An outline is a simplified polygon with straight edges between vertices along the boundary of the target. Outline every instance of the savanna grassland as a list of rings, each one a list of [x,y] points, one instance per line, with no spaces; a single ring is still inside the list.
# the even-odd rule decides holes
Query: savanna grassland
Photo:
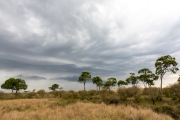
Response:
[[[55,99],[22,99],[8,100],[4,100],[0,101],[0,119],[3,120],[173,120],[170,116],[162,114],[158,114],[154,112],[150,109],[144,108],[137,108],[127,105],[128,106],[122,105],[107,105],[103,103],[98,104],[87,102],[88,101],[72,103],[72,104],[63,105],[60,103],[65,101],[59,99],[53,98]]]

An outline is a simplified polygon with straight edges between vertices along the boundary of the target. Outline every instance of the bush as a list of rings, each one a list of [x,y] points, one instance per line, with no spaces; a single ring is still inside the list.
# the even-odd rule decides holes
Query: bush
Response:
[[[180,117],[180,111],[178,110],[179,109],[169,105],[163,105],[161,106],[156,106],[154,109],[155,111],[159,113],[163,113],[167,114],[171,116],[175,119],[179,119]]]
[[[159,89],[156,87],[151,87],[149,88],[145,88],[144,90],[144,94],[148,95],[151,100],[153,105],[156,104],[154,103],[160,99],[159,93]]]
[[[45,90],[44,89],[42,89],[36,92],[39,94],[45,94]]]
[[[126,88],[126,93],[128,97],[133,97],[137,95],[140,91],[140,89],[138,87],[134,86],[132,87]]]
[[[171,91],[169,87],[166,87],[162,89],[163,94],[167,97],[169,97],[167,98],[171,97]]]
[[[118,89],[118,93],[120,96],[120,100],[124,102],[127,101],[127,97],[126,88],[120,88]]]
[[[88,95],[93,96],[97,94],[97,91],[95,90],[89,90],[87,93]]]
[[[32,98],[36,96],[36,93],[34,92],[28,92],[30,93],[26,93],[26,97],[28,98]]]
[[[66,99],[72,99],[73,97],[73,93],[65,92],[64,92],[61,97],[61,98]]]
[[[45,93],[46,93],[45,90],[42,89],[36,92],[41,96],[36,95],[37,98],[42,97],[44,97]]]
[[[64,92],[65,94],[65,91],[58,91],[54,90],[56,91],[51,91],[50,94],[52,94],[56,97],[61,97]]]
[[[118,93],[120,96],[120,100],[123,101],[127,101],[127,98],[130,97],[134,97],[134,98],[136,102],[140,102],[140,100],[141,92],[142,92],[139,88],[134,86],[135,87],[125,88],[120,88],[118,89]]]
[[[3,99],[4,95],[4,94],[1,90],[0,92],[0,99]]]
[[[117,105],[119,103],[120,99],[118,96],[110,95],[112,96],[107,96],[102,99],[104,103],[108,105],[113,104]]]

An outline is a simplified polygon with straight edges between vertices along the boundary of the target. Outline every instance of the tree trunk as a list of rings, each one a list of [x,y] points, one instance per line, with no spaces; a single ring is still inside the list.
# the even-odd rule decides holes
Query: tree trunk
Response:
[[[84,83],[84,92],[85,90],[85,81]]]
[[[97,93],[98,91],[98,85],[96,86],[97,88]]]
[[[160,100],[162,100],[162,80],[163,76],[161,75],[160,79],[161,77],[161,79],[160,92]]]

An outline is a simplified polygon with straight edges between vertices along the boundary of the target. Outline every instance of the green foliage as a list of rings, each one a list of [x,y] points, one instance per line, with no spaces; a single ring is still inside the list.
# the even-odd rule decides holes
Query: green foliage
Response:
[[[46,93],[44,89],[41,89],[36,92],[39,94],[45,94]]]
[[[120,97],[121,102],[127,102],[127,100],[128,96],[126,92],[126,88],[119,88],[118,91],[118,93]]]
[[[164,95],[169,98],[172,97],[171,91],[170,87],[166,87],[162,89],[163,92],[163,96]]]
[[[180,103],[180,83],[178,83],[180,82],[176,83],[170,86],[171,97],[175,100],[178,99]]]
[[[111,96],[107,96],[103,98],[103,102],[108,105],[113,104],[117,105],[119,103],[120,99],[118,96],[112,95]]]
[[[95,84],[97,85],[97,89],[98,91],[98,86],[100,91],[100,87],[104,84],[103,83],[102,79],[98,76],[95,77],[94,76],[92,80],[94,85]]]
[[[157,59],[155,63],[156,73],[156,74],[160,76],[161,82],[160,95],[162,98],[162,82],[163,76],[166,74],[164,73],[171,71],[169,72],[176,73],[179,69],[176,67],[178,63],[176,62],[175,58],[170,56],[171,55],[164,55],[166,56],[162,56]]]
[[[176,119],[179,120],[180,116],[180,112],[178,108],[176,107],[174,107],[166,104],[164,105],[159,106],[159,105],[154,107],[154,110],[159,113],[163,113],[167,114],[171,116],[176,120]]]
[[[1,87],[3,89],[8,89],[12,90],[12,93],[14,89],[16,91],[16,94],[19,90],[23,89],[26,90],[28,86],[25,81],[26,80],[24,80],[20,78],[9,78],[9,79],[5,81],[6,82],[2,84]]]
[[[84,92],[85,90],[85,85],[87,80],[91,80],[91,76],[90,72],[82,72],[80,76],[79,77],[78,82],[85,84],[84,85]]]
[[[131,83],[133,87],[134,86],[138,86],[137,85],[139,81],[139,77],[134,75],[136,74],[134,73],[130,73],[130,78],[129,76],[126,80],[127,83]]]
[[[148,95],[149,96],[151,100],[153,105],[159,100],[159,89],[156,87],[151,87],[149,88],[145,88],[144,90],[144,94]]]
[[[128,83],[122,80],[119,80],[117,83],[119,87],[124,85],[128,85]]]
[[[28,92],[30,93],[26,93],[26,97],[29,98],[33,98],[37,95],[36,94],[35,92]]]
[[[147,84],[150,88],[152,84],[153,85],[154,85],[154,81],[158,79],[158,76],[153,73],[152,74],[152,70],[151,72],[148,68],[142,68],[144,69],[140,69],[138,72],[138,74],[140,74],[139,78],[141,82],[142,80],[143,83],[145,88],[147,88]]]
[[[58,84],[54,84],[50,87],[49,88],[49,89],[55,91],[57,89],[64,89],[61,87],[59,88],[59,85]]]
[[[134,86],[132,87],[126,88],[126,93],[128,97],[134,97],[139,94],[140,94],[140,89],[138,87]]]
[[[105,88],[109,89],[110,92],[110,87],[111,87],[115,86],[117,82],[116,78],[110,77],[112,78],[108,78],[104,85]]]

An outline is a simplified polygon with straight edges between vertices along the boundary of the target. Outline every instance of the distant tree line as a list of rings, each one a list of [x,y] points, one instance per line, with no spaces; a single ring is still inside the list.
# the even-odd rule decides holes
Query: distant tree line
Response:
[[[164,76],[167,72],[171,72],[175,74],[179,69],[177,67],[177,63],[175,58],[170,56],[171,55],[165,55],[160,57],[156,60],[155,65],[156,70],[154,74],[151,70],[150,70],[147,68],[143,68],[138,71],[138,76],[135,75],[135,73],[130,73],[130,76],[124,80],[118,80],[117,82],[116,78],[112,77],[108,78],[106,82],[103,82],[101,78],[98,76],[92,78],[90,72],[82,72],[80,76],[79,77],[78,82],[83,83],[84,87],[84,92],[85,90],[85,85],[88,80],[92,80],[93,84],[96,84],[97,88],[98,91],[98,87],[100,91],[100,87],[102,87],[107,88],[110,92],[110,88],[115,86],[118,85],[119,87],[124,85],[128,85],[131,84],[132,86],[136,86],[140,83],[138,82],[142,82],[144,86],[144,88],[150,87],[154,85],[154,81],[158,80],[160,77],[161,83],[161,85],[159,90],[160,98],[162,98],[162,81]]]
[[[138,71],[138,76],[134,73],[130,73],[130,76],[124,80],[118,80],[117,82],[117,79],[113,77],[107,78],[107,81],[105,82],[104,83],[100,76],[96,76],[92,78],[90,72],[82,72],[78,79],[78,82],[83,83],[84,87],[84,91],[86,90],[85,87],[86,82],[90,80],[92,80],[93,84],[96,84],[97,91],[100,91],[100,87],[108,89],[110,91],[111,88],[117,85],[120,87],[122,86],[131,84],[132,86],[136,86],[141,82],[143,83],[144,87],[145,88],[149,88],[154,85],[154,81],[158,80],[160,77],[161,83],[161,85],[159,91],[160,97],[162,97],[162,81],[164,76],[167,72],[171,72],[175,74],[179,69],[177,67],[177,63],[174,57],[169,56],[171,55],[166,55],[160,57],[156,60],[155,65],[156,70],[154,74],[151,70],[150,70],[147,68],[143,68]],[[12,93],[15,89],[16,93],[20,90],[26,90],[28,86],[24,80],[20,78],[10,78],[4,82],[1,86],[2,89],[12,90]],[[48,89],[53,91],[59,89],[63,89],[61,86],[60,88],[58,84],[54,84]]]

